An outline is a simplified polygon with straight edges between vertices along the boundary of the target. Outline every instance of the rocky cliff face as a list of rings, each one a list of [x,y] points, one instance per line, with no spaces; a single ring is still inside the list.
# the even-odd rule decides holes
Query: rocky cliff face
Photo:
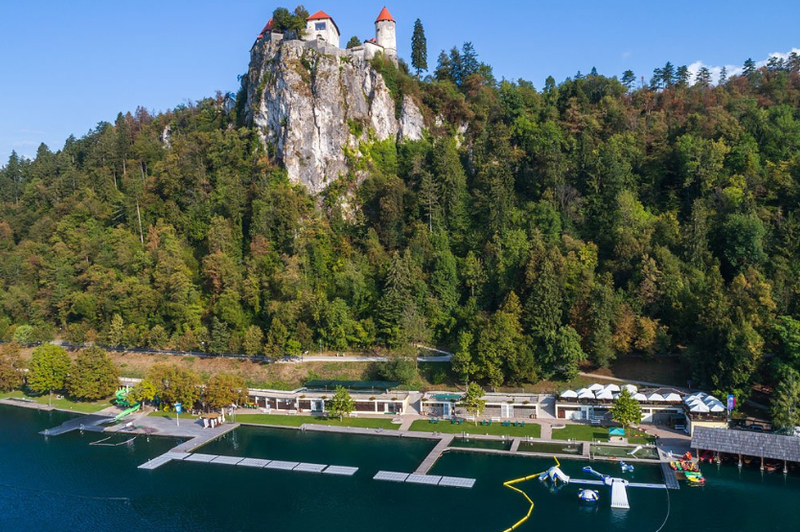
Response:
[[[301,183],[313,194],[319,193],[331,182],[349,172],[346,153],[356,154],[359,143],[371,140],[419,140],[424,127],[422,114],[411,98],[405,97],[400,104],[399,119],[395,101],[381,74],[375,70],[369,62],[323,43],[294,41],[274,42],[259,42],[251,53],[251,62],[247,80],[247,106],[249,118],[258,129],[265,145],[287,168],[290,180]]]

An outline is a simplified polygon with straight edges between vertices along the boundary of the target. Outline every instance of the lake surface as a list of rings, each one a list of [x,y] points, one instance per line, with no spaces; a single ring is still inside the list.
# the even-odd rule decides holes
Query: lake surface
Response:
[[[69,419],[69,414],[21,409],[0,405],[0,531],[20,530],[106,532],[139,531],[192,532],[324,531],[502,532],[525,514],[529,506],[522,496],[501,486],[503,481],[541,471],[553,464],[553,460],[459,452],[446,453],[430,473],[478,478],[473,490],[372,481],[377,470],[412,471],[434,445],[431,441],[404,438],[345,435],[247,427],[243,427],[202,448],[200,452],[360,467],[353,478],[195,463],[173,462],[154,471],[137,470],[137,466],[173,447],[177,440],[139,437],[132,444],[112,448],[88,445],[106,436],[90,433],[45,438],[37,433]],[[575,499],[579,486],[568,486],[554,493],[537,481],[521,485],[536,503],[531,519],[517,530],[558,532],[613,531],[656,532],[670,511],[664,532],[711,531],[800,531],[800,514],[796,502],[800,496],[800,477],[760,473],[757,468],[740,470],[733,465],[703,467],[708,487],[671,490],[628,489],[631,510],[610,510],[608,490],[600,488],[600,505],[584,506]],[[657,467],[636,465],[636,472],[624,476],[638,482],[661,482]],[[561,461],[566,473],[580,477],[584,461]],[[593,461],[596,471],[618,475],[618,465]],[[125,441],[117,436],[108,443]]]

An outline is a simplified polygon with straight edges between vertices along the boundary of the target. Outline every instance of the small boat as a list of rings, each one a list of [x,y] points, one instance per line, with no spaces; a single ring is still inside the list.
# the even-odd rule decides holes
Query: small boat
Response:
[[[693,485],[700,486],[704,485],[706,481],[702,474],[699,472],[686,471],[685,474],[686,479],[689,485]]]
[[[580,501],[588,503],[595,503],[599,501],[599,496],[597,491],[588,489],[583,489],[578,492],[578,497]]]
[[[764,470],[768,472],[774,472],[779,470],[781,466],[777,463],[772,462],[772,463],[769,462],[764,465]]]

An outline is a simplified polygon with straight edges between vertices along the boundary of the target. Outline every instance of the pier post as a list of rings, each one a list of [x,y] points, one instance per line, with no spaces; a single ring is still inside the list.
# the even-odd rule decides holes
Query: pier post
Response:
[[[761,460],[760,471],[764,472],[764,458],[762,455]]]
[[[787,462],[788,461],[784,460],[783,474],[788,474],[788,471]]]
[[[742,458],[741,454],[738,454],[738,466],[741,470],[742,466]]]

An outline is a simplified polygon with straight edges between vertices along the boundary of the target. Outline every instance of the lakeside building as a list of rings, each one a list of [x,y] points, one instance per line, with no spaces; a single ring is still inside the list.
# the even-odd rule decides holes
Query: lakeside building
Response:
[[[655,424],[678,426],[686,424],[685,410],[683,404],[684,393],[678,390],[670,388],[639,389],[635,386],[628,384],[621,386],[614,384],[601,385],[597,383],[575,391],[567,389],[556,396],[555,405],[555,418],[577,421],[588,421],[595,424],[599,424],[612,421],[610,411],[614,402],[622,389],[627,389],[635,400],[640,403],[642,414],[641,422]]]
[[[538,417],[540,399],[539,395],[519,394],[487,393],[482,398],[485,402],[485,408],[480,417],[492,419],[534,419]],[[448,419],[454,417],[467,417],[468,413],[464,407],[458,404],[463,399],[464,393],[442,392],[431,392],[423,395],[420,401],[420,414]]]
[[[316,413],[321,414],[327,412],[327,401],[333,397],[337,386],[341,386],[347,389],[355,404],[355,413],[372,414],[388,414],[401,415],[407,412],[409,405],[410,392],[393,390],[397,383],[372,381],[310,381],[305,387],[292,391],[249,389],[249,399],[251,403],[270,412],[275,411],[281,413]]]
[[[732,455],[741,465],[743,461],[750,462],[750,457],[760,460],[761,469],[765,470],[765,460],[775,460],[782,461],[783,471],[787,471],[790,462],[796,464],[800,463],[800,437],[792,435],[784,435],[723,428],[712,428],[704,426],[697,426],[694,431],[691,443],[692,448],[696,450],[698,457],[702,457],[707,453],[713,453],[717,459],[722,455]]]
[[[641,423],[666,425],[676,429],[684,429],[691,435],[696,427],[719,428],[727,427],[727,409],[718,399],[703,392],[689,394],[673,388],[649,388],[639,389],[634,385],[593,384],[577,391],[565,390],[556,397],[555,406],[555,418],[577,421],[587,421],[594,424],[611,422],[611,409],[622,388],[627,389],[633,398],[640,403],[642,414]]]

